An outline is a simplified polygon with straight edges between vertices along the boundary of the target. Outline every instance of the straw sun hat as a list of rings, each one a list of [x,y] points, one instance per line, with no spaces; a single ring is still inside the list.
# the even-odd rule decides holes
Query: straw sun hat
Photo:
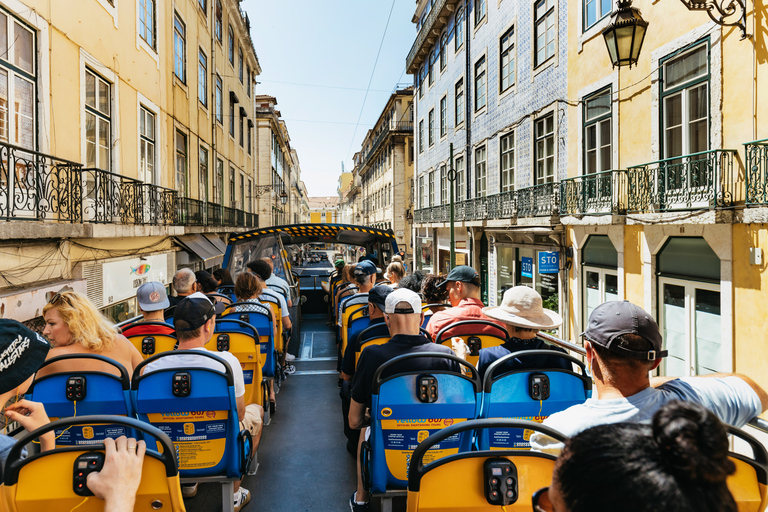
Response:
[[[543,307],[541,296],[534,290],[526,286],[517,286],[507,290],[504,294],[501,305],[493,307],[487,307],[483,309],[484,314],[492,318],[514,326],[528,329],[547,330],[559,327],[562,323],[562,317],[558,314]]]

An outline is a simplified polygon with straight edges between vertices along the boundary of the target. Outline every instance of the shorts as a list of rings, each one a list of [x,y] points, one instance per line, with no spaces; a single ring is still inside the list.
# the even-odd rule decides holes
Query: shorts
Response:
[[[246,429],[250,432],[251,436],[255,439],[260,435],[263,424],[263,408],[257,404],[246,405],[244,418],[240,425],[241,430]]]

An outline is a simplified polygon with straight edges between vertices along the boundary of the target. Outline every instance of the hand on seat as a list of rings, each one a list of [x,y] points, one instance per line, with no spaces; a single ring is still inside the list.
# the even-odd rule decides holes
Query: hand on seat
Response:
[[[88,474],[87,486],[95,495],[105,501],[105,512],[126,512],[133,511],[136,494],[140,484],[144,457],[146,450],[145,442],[122,436],[115,440],[108,438],[104,441],[106,455],[104,465],[101,471]]]

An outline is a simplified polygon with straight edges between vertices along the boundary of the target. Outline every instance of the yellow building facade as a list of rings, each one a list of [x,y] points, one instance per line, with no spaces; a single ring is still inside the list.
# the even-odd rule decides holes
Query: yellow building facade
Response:
[[[714,23],[704,11],[690,11],[680,1],[637,0],[633,2],[649,25],[636,67],[612,68],[601,31],[610,23],[611,2],[569,1],[568,105],[568,178],[560,182],[560,216],[566,229],[567,315],[566,336],[574,339],[585,330],[586,320],[594,307],[605,300],[631,300],[653,314],[659,322],[670,355],[661,371],[674,376],[734,371],[750,375],[762,385],[768,385],[768,367],[760,363],[764,354],[765,315],[761,312],[768,299],[768,279],[765,256],[768,247],[766,182],[768,146],[760,140],[768,137],[768,73],[765,17],[749,8],[745,14],[747,39],[739,28]]]

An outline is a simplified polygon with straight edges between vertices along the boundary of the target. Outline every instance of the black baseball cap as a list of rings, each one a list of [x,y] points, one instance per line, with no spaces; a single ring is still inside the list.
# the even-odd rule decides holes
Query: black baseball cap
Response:
[[[662,349],[663,342],[658,325],[653,317],[643,309],[630,302],[626,301],[612,301],[604,303],[595,308],[589,318],[587,330],[580,334],[592,343],[602,346],[610,351],[630,358],[653,361],[667,356],[668,351]],[[647,351],[638,351],[619,346],[617,339],[624,334],[632,334],[637,335],[648,341],[653,348]]]
[[[453,268],[448,274],[445,280],[436,287],[438,288],[442,288],[446,286],[448,282],[457,281],[469,283],[479,287],[481,283],[479,275],[471,266],[461,265]]]
[[[385,310],[386,297],[394,291],[391,287],[382,284],[373,287],[368,293],[368,302],[373,304],[378,307],[381,311]]]
[[[201,293],[197,292],[181,300],[176,306],[174,312],[174,326],[177,331],[191,331],[200,327],[217,314],[219,314],[226,309],[227,305],[223,303],[213,303]]]
[[[5,393],[12,390],[24,382],[39,369],[44,362],[51,346],[42,336],[17,321],[8,319],[0,319],[0,393]]]

